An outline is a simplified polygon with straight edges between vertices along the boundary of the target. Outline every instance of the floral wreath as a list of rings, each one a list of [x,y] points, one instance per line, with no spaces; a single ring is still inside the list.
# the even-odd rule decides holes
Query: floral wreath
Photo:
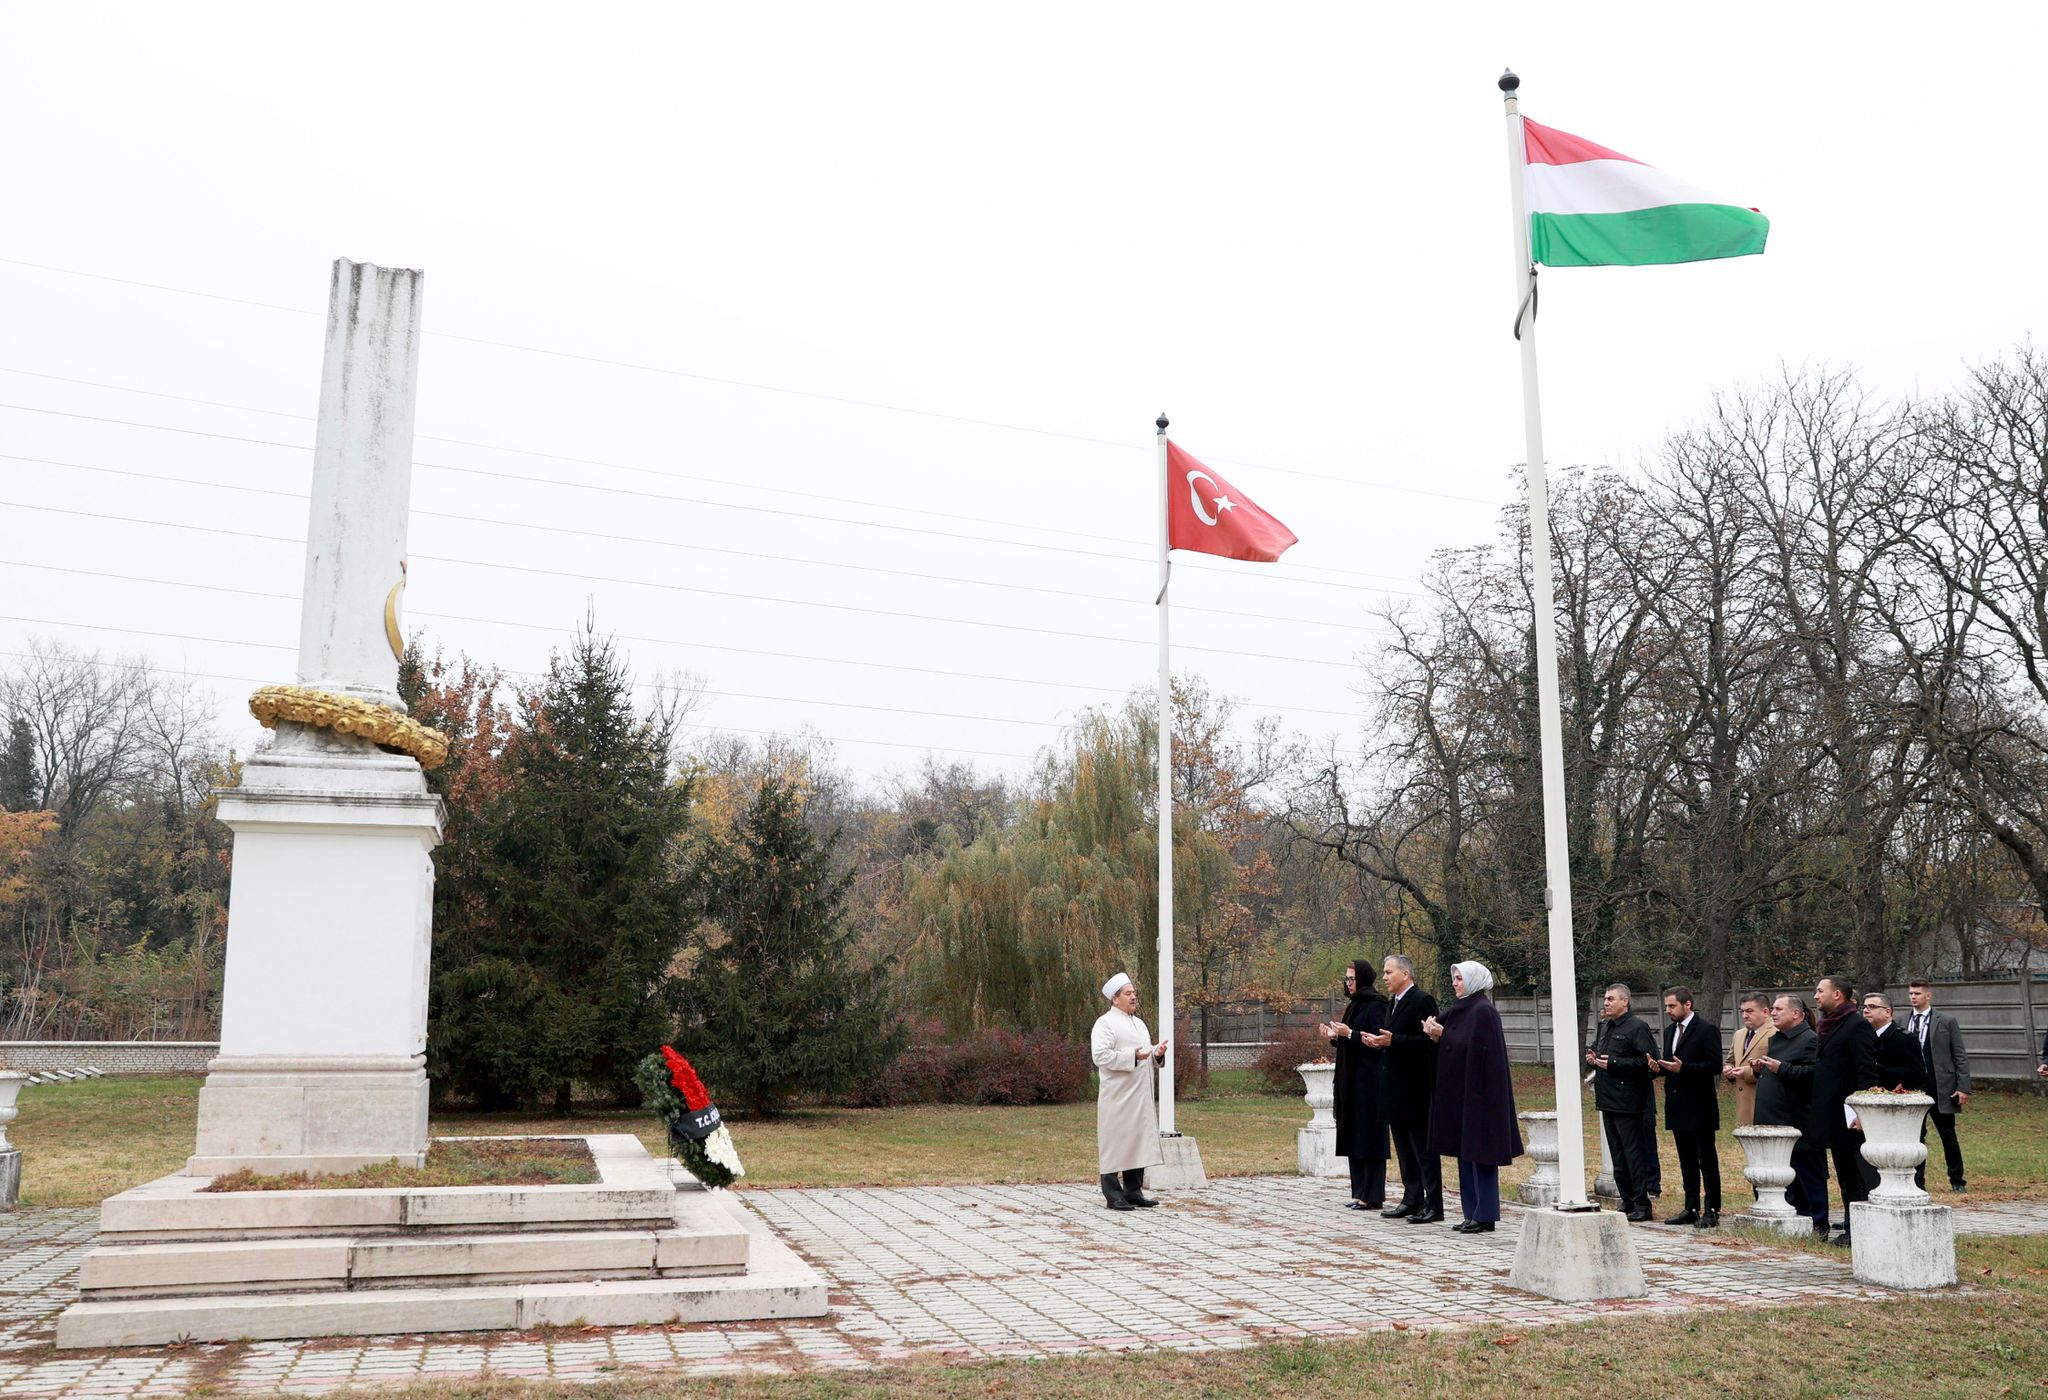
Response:
[[[745,1174],[735,1143],[703,1083],[688,1061],[668,1045],[639,1062],[632,1075],[649,1105],[666,1125],[669,1142],[686,1168],[707,1187],[722,1187]]]

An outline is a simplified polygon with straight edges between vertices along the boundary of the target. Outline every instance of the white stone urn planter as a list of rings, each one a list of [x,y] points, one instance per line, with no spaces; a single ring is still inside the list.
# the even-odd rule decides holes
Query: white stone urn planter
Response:
[[[18,1116],[17,1096],[30,1077],[23,1072],[0,1070],[0,1153],[13,1150],[6,1136],[6,1126]]]
[[[1870,1193],[1873,1202],[1895,1205],[1923,1205],[1931,1202],[1928,1193],[1913,1184],[1914,1169],[1926,1160],[1927,1148],[1919,1140],[1922,1121],[1935,1102],[1924,1093],[1897,1094],[1867,1091],[1850,1095],[1845,1102],[1859,1117],[1865,1138],[1862,1155],[1881,1175],[1881,1183]]]
[[[1933,1204],[1927,1193],[1913,1184],[1913,1169],[1926,1159],[1926,1148],[1918,1140],[1921,1122],[1934,1101],[1923,1093],[1898,1094],[1876,1091],[1849,1095],[1847,1105],[1858,1115],[1865,1138],[1863,1157],[1880,1172],[1881,1182],[1867,1200],[1849,1206],[1853,1273],[1858,1280],[1899,1289],[1918,1290],[1948,1286],[1957,1282],[1952,1210]]]
[[[1803,1235],[1811,1230],[1811,1222],[1793,1209],[1784,1193],[1796,1177],[1790,1159],[1801,1135],[1799,1128],[1777,1125],[1737,1127],[1733,1134],[1747,1157],[1743,1175],[1757,1191],[1757,1203],[1747,1214],[1747,1223],[1782,1234]]]
[[[1298,1170],[1301,1175],[1315,1177],[1348,1177],[1348,1164],[1336,1151],[1336,1125],[1333,1113],[1335,1063],[1324,1062],[1300,1065],[1295,1068],[1305,1083],[1305,1100],[1312,1113],[1310,1122],[1298,1132]]]
[[[1534,1163],[1534,1169],[1520,1189],[1519,1200],[1530,1207],[1554,1205],[1560,1198],[1561,1179],[1559,1168],[1560,1145],[1557,1115],[1554,1111],[1528,1111],[1519,1114],[1528,1152]]]

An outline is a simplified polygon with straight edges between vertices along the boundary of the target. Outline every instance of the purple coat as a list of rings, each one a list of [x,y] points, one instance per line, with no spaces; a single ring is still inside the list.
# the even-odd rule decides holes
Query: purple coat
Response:
[[[1484,1165],[1506,1166],[1523,1153],[1515,1107],[1504,1032],[1497,1010],[1483,992],[1450,1002],[1438,1016],[1444,1028],[1439,1045],[1438,1069],[1430,1125],[1429,1151]]]

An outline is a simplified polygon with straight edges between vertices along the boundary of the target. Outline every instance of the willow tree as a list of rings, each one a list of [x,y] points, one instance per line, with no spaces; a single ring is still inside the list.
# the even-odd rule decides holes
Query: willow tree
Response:
[[[1016,822],[928,860],[911,873],[903,915],[914,940],[911,963],[931,1004],[954,1033],[994,1025],[1082,1034],[1099,1010],[1098,988],[1111,972],[1125,967],[1142,980],[1156,964],[1157,854],[1153,778],[1157,736],[1148,704],[1135,701],[1120,709],[1089,711],[1060,750],[1046,760]],[[1202,826],[1199,812],[1187,808],[1175,814],[1176,936],[1216,916],[1216,908],[1236,890],[1239,874],[1228,849]]]

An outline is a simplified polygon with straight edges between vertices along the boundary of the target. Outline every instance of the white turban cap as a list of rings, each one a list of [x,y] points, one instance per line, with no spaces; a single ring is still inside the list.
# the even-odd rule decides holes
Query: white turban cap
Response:
[[[1118,972],[1102,986],[1102,995],[1107,999],[1112,999],[1125,987],[1131,985],[1131,980],[1126,973]]]
[[[1455,970],[1463,975],[1464,995],[1472,996],[1491,988],[1494,980],[1491,973],[1481,964],[1475,961],[1467,961],[1454,964]]]

